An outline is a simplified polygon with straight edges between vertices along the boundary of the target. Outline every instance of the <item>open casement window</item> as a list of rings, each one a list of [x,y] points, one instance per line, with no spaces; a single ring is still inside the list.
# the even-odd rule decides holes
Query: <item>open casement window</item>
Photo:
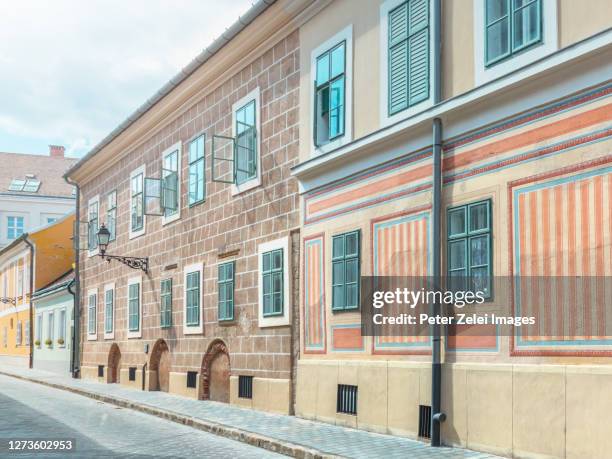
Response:
[[[256,175],[256,127],[238,123],[242,130],[235,138],[227,136],[213,135],[212,144],[213,153],[212,160],[212,180],[216,182],[235,184],[240,184],[252,178]]]
[[[112,190],[107,196],[107,220],[106,224],[108,229],[110,233],[109,241],[114,241],[116,238],[116,227],[117,205],[117,192]]]
[[[95,250],[97,247],[97,234],[99,227],[99,203],[96,201],[90,203],[88,210],[88,242],[90,250]]]
[[[132,232],[141,231],[144,227],[144,212],[143,179],[144,177],[142,173],[138,173],[131,178],[131,208],[130,212],[131,216],[130,227]]]
[[[235,159],[235,183],[239,185],[257,177],[257,138],[256,115],[256,105],[255,100],[252,100],[236,111],[236,120]]]
[[[429,0],[408,0],[389,12],[388,21],[388,111],[390,116],[429,98],[430,78],[430,67],[429,63],[430,47],[430,33]]]
[[[90,231],[90,227],[89,222],[75,221],[73,224],[73,235],[72,239],[73,245],[74,250],[85,251],[89,251],[90,249],[89,243]]]
[[[174,214],[178,211],[178,172],[168,169],[162,169],[162,178],[152,178],[148,177],[144,179],[144,214],[156,216],[170,216]]]
[[[485,0],[485,40],[486,46],[485,65],[490,66],[537,43],[542,42],[542,0]]]
[[[190,206],[201,202],[205,199],[206,190],[205,175],[205,135],[203,134],[190,142],[189,149],[189,169],[188,192],[188,203]]]
[[[316,61],[316,73],[314,85],[314,144],[318,147],[326,144],[335,139],[344,135],[345,127],[345,98],[346,42],[342,42],[319,56]]]

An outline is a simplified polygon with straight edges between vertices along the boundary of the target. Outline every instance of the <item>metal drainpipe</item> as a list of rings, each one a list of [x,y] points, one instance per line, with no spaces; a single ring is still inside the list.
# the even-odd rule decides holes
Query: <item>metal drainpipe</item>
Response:
[[[73,296],[73,307],[72,314],[74,318],[75,306],[77,302],[77,297],[76,292],[72,288],[77,285],[74,278],[68,285],[67,288],[68,292]],[[74,367],[74,359],[75,351],[74,351],[76,343],[76,337],[74,331],[74,327],[73,327],[71,339],[71,353],[70,368],[73,369]]]
[[[30,323],[29,332],[29,342],[30,346],[29,353],[29,368],[32,369],[33,367],[33,334],[34,322],[32,298],[34,291],[34,247],[27,235],[24,240],[30,249],[29,280],[29,319]]]
[[[75,275],[74,279],[75,287],[75,299],[73,307],[73,342],[71,359],[72,361],[72,374],[73,378],[79,378],[80,368],[80,297],[80,252],[78,248],[78,243],[80,240],[80,227],[79,223],[80,215],[80,187],[68,177],[64,176],[65,181],[69,184],[75,187],[76,191],[75,226],[73,237],[76,241],[75,260]]]
[[[433,234],[433,278],[435,290],[441,287],[441,242],[442,178],[442,122],[440,118],[435,118],[432,125],[433,145],[433,214],[432,218]],[[432,392],[431,401],[432,405],[431,434],[431,446],[437,447],[441,445],[440,423],[444,421],[446,416],[441,410],[441,325],[437,324],[433,326],[432,349],[432,366],[431,370],[432,384]],[[434,104],[438,104],[441,100],[441,0],[434,0],[433,29],[434,34],[433,43],[434,57],[433,61],[434,69],[434,77],[433,92]],[[431,312],[435,317],[442,311],[440,303],[434,303]]]

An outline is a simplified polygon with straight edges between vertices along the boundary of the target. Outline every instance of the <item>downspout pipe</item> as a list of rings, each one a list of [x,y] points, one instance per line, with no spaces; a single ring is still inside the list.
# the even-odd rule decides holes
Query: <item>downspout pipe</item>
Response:
[[[441,232],[442,190],[442,122],[440,118],[435,118],[432,125],[433,147],[433,195],[432,199],[433,253],[433,282],[435,291],[441,288],[441,249],[442,245]],[[433,325],[432,348],[432,366],[431,370],[432,386],[431,401],[432,405],[431,434],[431,446],[436,447],[441,446],[441,424],[447,416],[441,410],[442,367],[441,360],[441,325],[437,323]],[[441,26],[442,11],[441,6],[441,0],[433,0],[434,13],[433,18],[433,94],[434,104],[440,103],[442,98],[441,89],[441,55],[442,51]],[[432,306],[432,316],[439,316],[441,312],[441,304],[436,302]]]
[[[67,289],[69,293],[73,296],[73,303],[72,314],[74,318],[77,301],[77,297],[76,292],[74,288],[76,285],[75,279],[71,279],[73,280],[68,284]],[[75,349],[77,342],[74,329],[74,325],[73,327],[71,339],[71,348],[70,367],[71,371],[74,367]]]
[[[75,224],[73,237],[76,242],[75,257],[74,297],[75,299],[73,307],[73,330],[71,360],[72,362],[71,370],[73,378],[79,378],[80,374],[80,300],[81,296],[80,281],[80,251],[78,245],[78,241],[80,241],[80,226],[79,222],[80,216],[80,189],[78,185],[68,177],[64,176],[65,181],[76,188],[76,192]]]
[[[32,369],[33,367],[33,336],[34,322],[33,305],[32,298],[34,291],[34,246],[26,235],[24,242],[29,246],[30,250],[29,277],[29,319],[30,323],[29,332],[29,368]]]

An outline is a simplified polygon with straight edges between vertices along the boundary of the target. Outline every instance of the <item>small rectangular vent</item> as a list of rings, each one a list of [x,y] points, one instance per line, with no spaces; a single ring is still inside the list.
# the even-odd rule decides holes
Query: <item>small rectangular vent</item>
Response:
[[[197,384],[197,376],[198,372],[194,371],[188,371],[187,374],[187,378],[186,387],[191,388],[196,388]]]
[[[431,438],[431,406],[421,405],[419,407],[419,425],[418,436],[424,438]]]
[[[104,365],[98,365],[98,377],[104,377]]]
[[[129,381],[135,381],[136,379],[136,367],[129,367]]]
[[[253,376],[249,376],[239,375],[239,397],[242,398],[252,399]]]
[[[358,387],[353,385],[349,385],[339,384],[337,394],[337,412],[340,413],[355,415],[357,414],[357,405]]]

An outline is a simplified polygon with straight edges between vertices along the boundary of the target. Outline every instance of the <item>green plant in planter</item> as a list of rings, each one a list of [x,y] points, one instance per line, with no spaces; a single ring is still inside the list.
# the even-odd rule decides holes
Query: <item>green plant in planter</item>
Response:
[[[51,339],[47,339],[46,341],[45,339],[45,343],[49,348],[52,344],[52,340]]]
[[[40,340],[35,340],[35,343],[34,344],[39,347],[40,347]]]
[[[64,345],[65,342],[63,338],[58,338],[57,343],[60,345]]]

